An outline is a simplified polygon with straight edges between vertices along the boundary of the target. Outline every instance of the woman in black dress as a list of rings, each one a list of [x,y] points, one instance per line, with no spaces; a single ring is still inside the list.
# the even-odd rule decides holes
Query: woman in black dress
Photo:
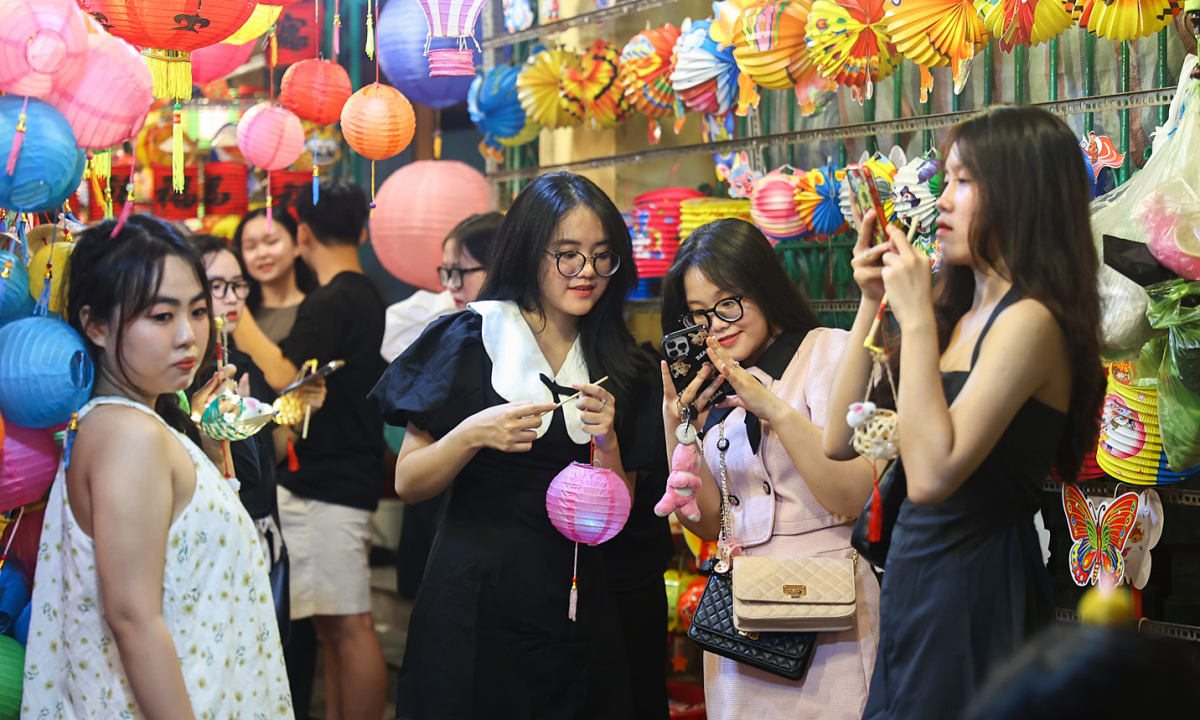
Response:
[[[637,472],[660,464],[662,440],[653,393],[654,366],[637,347],[623,320],[624,298],[636,280],[629,233],[613,202],[589,180],[562,172],[537,178],[516,200],[500,229],[481,298],[463,312],[437,320],[389,369],[372,394],[389,423],[408,426],[396,469],[396,491],[406,503],[430,498],[450,486],[450,496],[413,611],[397,693],[398,717],[420,720],[451,718],[630,718],[633,714],[621,622],[600,547],[578,546],[578,573],[572,573],[576,546],[551,525],[544,500],[551,480],[570,463],[594,461],[624,477],[632,493]],[[576,619],[567,617],[572,575],[579,577]],[[583,395],[555,410],[555,404],[578,391]]]
[[[888,243],[869,248],[875,217],[864,218],[853,264],[862,299],[829,406],[842,409],[861,398],[871,367],[863,343],[884,293],[902,332],[898,405],[900,448],[908,492],[893,533],[882,586],[880,643],[864,718],[957,719],[994,668],[1013,655],[1033,630],[1053,617],[1052,597],[1033,524],[1042,484],[1053,465],[1067,481],[1075,477],[1087,445],[1094,446],[1104,383],[1099,355],[1098,257],[1092,241],[1086,172],[1077,142],[1065,124],[1044,111],[1026,107],[1001,107],[952,128],[945,142],[946,171],[937,234],[945,267],[931,285],[929,260],[906,241],[904,233],[890,226]],[[851,457],[849,426],[843,420],[826,425],[825,452],[832,457]]]

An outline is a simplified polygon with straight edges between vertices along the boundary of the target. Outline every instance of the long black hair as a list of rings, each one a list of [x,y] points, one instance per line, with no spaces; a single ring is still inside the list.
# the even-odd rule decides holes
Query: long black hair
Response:
[[[1074,480],[1088,448],[1095,448],[1104,383],[1100,356],[1100,305],[1097,281],[1099,258],[1092,240],[1087,173],[1076,137],[1062,121],[1046,111],[1026,106],[1001,106],[952,127],[943,144],[945,158],[953,147],[977,187],[977,208],[969,232],[969,245],[976,263],[993,267],[1026,297],[1038,300],[1051,312],[1064,334],[1073,378],[1066,428],[1056,456],[1056,468],[1063,479]],[[938,275],[934,307],[941,349],[945,351],[954,327],[972,305],[975,288],[974,271],[966,265],[945,267]]]
[[[443,247],[452,241],[456,243],[460,251],[465,249],[468,254],[482,265],[486,266],[493,243],[504,219],[504,214],[497,212],[470,215],[459,223],[448,233],[443,242]]]
[[[689,307],[684,282],[688,271],[695,267],[715,286],[754,301],[763,313],[772,334],[793,330],[806,332],[820,325],[806,298],[788,277],[781,262],[763,233],[751,223],[738,219],[720,219],[700,227],[682,244],[663,282],[662,291],[662,327],[665,334],[683,327],[681,319]]]
[[[608,375],[612,384],[610,388],[617,396],[629,399],[639,376],[650,367],[649,358],[638,347],[625,321],[625,299],[638,281],[629,231],[620,213],[609,197],[591,181],[584,177],[564,172],[538,176],[515,200],[499,230],[487,264],[487,278],[479,296],[480,300],[514,301],[522,310],[544,316],[540,288],[540,273],[547,248],[555,239],[561,221],[575,208],[585,208],[595,213],[613,252],[620,257],[619,269],[609,280],[607,288],[590,312],[579,321],[579,336],[585,360],[593,380]],[[627,401],[617,405],[618,418],[622,420],[629,405]]]
[[[317,289],[319,284],[316,274],[298,255],[295,259],[293,270],[299,290],[306,295]],[[232,250],[245,270],[245,264],[243,254],[243,235],[245,226],[253,219],[266,216],[265,207],[250,212],[243,216],[235,231],[232,242]],[[298,225],[290,210],[280,209],[273,212],[273,222],[281,224],[287,231],[293,245],[297,243]],[[250,291],[246,300],[246,305],[252,313],[257,312],[262,306],[263,298],[261,284],[245,272],[246,279],[250,286]]]
[[[182,236],[169,224],[150,216],[137,214],[130,216],[116,237],[111,237],[116,221],[109,219],[79,234],[69,265],[68,294],[68,322],[80,335],[95,365],[99,367],[103,350],[90,341],[81,317],[81,309],[89,308],[89,322],[116,323],[117,346],[113,354],[117,371],[124,375],[124,340],[128,325],[151,307],[161,285],[166,257],[177,257],[186,262],[205,292],[204,300],[211,318],[212,310],[206,273],[200,259]],[[170,426],[187,434],[195,443],[200,441],[198,429],[181,407],[175,394],[167,392],[156,399],[155,410]],[[199,365],[207,364],[213,353],[214,339],[211,331]]]

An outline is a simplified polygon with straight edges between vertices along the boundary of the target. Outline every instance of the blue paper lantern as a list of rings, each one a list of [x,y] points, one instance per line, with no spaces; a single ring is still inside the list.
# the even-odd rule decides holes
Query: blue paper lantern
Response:
[[[31,604],[27,604],[14,626],[14,631],[13,636],[22,647],[26,646],[31,616]]]
[[[444,109],[466,100],[473,77],[429,77],[429,63],[425,53],[429,30],[428,22],[419,4],[413,0],[393,0],[386,4],[381,13],[376,31],[376,43],[379,63],[389,82],[412,102],[436,109]],[[432,38],[429,48],[433,50],[459,47],[456,39]],[[477,44],[482,35],[482,20],[476,22],[472,44]],[[477,66],[482,64],[482,55],[476,46],[474,61]]]
[[[19,307],[10,315],[6,316],[0,316],[0,329],[15,322],[32,316],[36,307],[36,300],[27,292],[24,298],[21,299]]]
[[[76,163],[59,193],[50,197],[46,202],[39,206],[30,210],[31,213],[57,212],[63,205],[78,189],[87,166],[87,150],[77,148]]]
[[[30,317],[7,325],[0,330],[0,412],[7,422],[34,429],[55,427],[68,421],[89,399],[93,383],[93,365],[79,334],[62,320],[49,317]]]
[[[12,96],[0,97],[0,157],[6,162],[0,162],[0,207],[19,212],[42,212],[62,204],[78,186],[86,159],[80,164],[81,151],[76,145],[76,140],[68,122],[60,112],[45,102],[29,97],[26,112],[26,129],[13,174],[4,172],[8,155],[16,139],[18,121],[26,99]]]
[[[24,262],[10,251],[0,249],[0,320],[15,318],[24,307],[27,299],[33,299],[30,297],[28,272]],[[6,263],[12,264],[8,271],[8,278],[3,277]]]

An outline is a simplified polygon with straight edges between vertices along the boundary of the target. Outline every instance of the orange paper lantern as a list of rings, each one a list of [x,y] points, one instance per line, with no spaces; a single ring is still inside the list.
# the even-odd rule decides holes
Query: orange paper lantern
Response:
[[[346,71],[337,63],[331,60],[304,60],[289,67],[282,79],[279,98],[280,103],[292,111],[302,119],[323,126],[336,122],[341,118],[342,110],[353,91],[350,79]]]
[[[410,102],[397,89],[374,82],[353,94],[345,104],[341,113],[342,132],[347,142],[356,152],[374,161],[390,158],[402,152],[412,141],[415,130],[415,117]]]

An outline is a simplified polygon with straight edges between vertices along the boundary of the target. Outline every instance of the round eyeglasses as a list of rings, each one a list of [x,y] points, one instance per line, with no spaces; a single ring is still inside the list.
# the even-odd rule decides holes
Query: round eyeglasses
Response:
[[[583,270],[590,258],[597,275],[603,277],[610,277],[615,274],[620,266],[620,256],[613,252],[601,252],[589,258],[582,253],[575,251],[552,253],[547,251],[548,255],[555,258],[558,271],[562,275],[569,278],[578,276]]]
[[[457,290],[462,288],[464,277],[472,273],[485,270],[484,267],[465,268],[451,267],[438,267],[437,270],[440,281],[443,286],[452,290]]]
[[[231,282],[220,279],[214,279],[210,281],[210,291],[213,298],[224,299],[227,295],[229,290],[232,289],[234,294],[237,299],[245,299],[248,295],[250,288],[249,282],[243,281],[235,281]]]
[[[725,322],[732,323],[741,319],[744,312],[742,301],[744,296],[735,296],[723,299],[711,308],[706,310],[692,310],[685,313],[681,316],[681,322],[688,327],[700,326],[709,327],[711,323],[710,315],[714,315]]]

